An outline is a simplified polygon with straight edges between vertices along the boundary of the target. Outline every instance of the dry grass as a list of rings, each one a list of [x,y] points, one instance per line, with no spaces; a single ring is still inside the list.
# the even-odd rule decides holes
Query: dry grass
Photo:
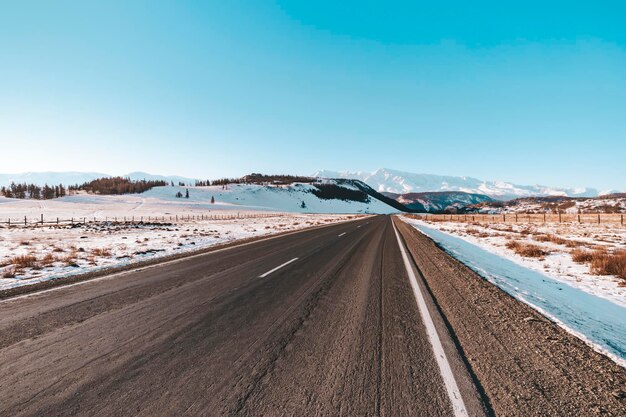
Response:
[[[507,248],[513,250],[517,254],[524,257],[539,258],[543,258],[550,253],[542,248],[536,245],[514,241],[509,241],[506,245]]]
[[[66,256],[61,259],[67,266],[77,266],[76,262],[77,260],[77,253],[73,251],[73,252],[68,253]]]
[[[91,250],[91,254],[94,256],[105,257],[110,257],[112,254],[110,249],[108,248],[95,248]]]
[[[41,260],[40,262],[42,266],[48,266],[52,265],[55,261],[55,259],[54,257],[51,253],[47,253]]]
[[[593,256],[594,252],[590,250],[579,248],[577,248],[570,252],[571,255],[574,262],[579,263],[590,263],[593,258]]]
[[[597,275],[613,275],[626,280],[626,250],[623,249],[610,253],[604,248],[599,249],[593,250],[576,249],[570,252],[573,260],[578,263],[586,263],[590,265],[590,273]]]
[[[626,280],[626,250],[620,250],[612,253],[602,252],[594,252],[590,265],[590,269],[593,274],[602,275],[613,275]]]
[[[555,235],[549,234],[544,234],[533,237],[535,240],[541,242],[549,242],[560,245],[564,245],[570,248],[576,248],[584,244],[583,242],[572,240],[565,239]]]
[[[28,268],[34,268],[39,266],[37,257],[31,254],[27,254],[29,255],[24,255],[16,256],[10,259],[10,263],[19,269]]]

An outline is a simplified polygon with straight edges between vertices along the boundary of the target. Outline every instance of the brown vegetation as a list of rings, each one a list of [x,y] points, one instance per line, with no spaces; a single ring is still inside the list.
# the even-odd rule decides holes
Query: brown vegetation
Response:
[[[103,257],[107,257],[111,256],[111,250],[108,248],[95,248],[91,250],[91,254],[95,256]]]
[[[586,263],[590,265],[590,273],[598,275],[613,275],[626,280],[626,250],[622,249],[611,253],[604,248],[594,250],[576,249],[571,252],[572,259],[578,263]]]
[[[591,260],[590,269],[593,274],[602,275],[613,275],[626,280],[626,250],[620,250],[612,253],[602,252],[595,252]]]
[[[579,263],[590,263],[593,258],[593,256],[594,252],[587,249],[577,248],[570,252],[570,253],[574,262]]]
[[[37,260],[38,261],[37,257],[31,254],[26,255],[21,255],[11,258],[10,263],[19,269],[28,268],[32,268],[38,266]]]
[[[507,248],[513,250],[517,254],[524,257],[542,258],[551,253],[536,245],[514,241],[509,241],[506,245]]]
[[[575,248],[581,246],[583,242],[572,240],[565,239],[555,235],[547,234],[542,235],[534,236],[534,239],[540,242],[549,242],[554,243],[560,245],[564,245],[571,248]]]

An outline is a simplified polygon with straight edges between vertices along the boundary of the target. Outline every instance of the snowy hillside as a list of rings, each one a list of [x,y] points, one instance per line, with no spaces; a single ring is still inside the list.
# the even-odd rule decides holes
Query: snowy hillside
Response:
[[[501,181],[485,181],[469,177],[460,177],[410,173],[383,168],[372,172],[342,172],[322,170],[313,175],[323,178],[348,178],[361,180],[380,192],[387,192],[401,194],[416,192],[441,191],[459,191],[476,194],[483,194],[497,199],[504,200],[520,197],[554,195],[559,195],[577,197],[593,197],[599,195],[599,191],[591,188],[580,188],[574,189],[554,188],[538,185],[518,185]]]
[[[155,198],[168,201],[174,201],[184,204],[202,205],[207,209],[219,209],[268,210],[288,212],[315,213],[393,213],[398,211],[385,203],[369,196],[366,202],[320,198],[313,193],[317,190],[313,185],[296,183],[288,186],[268,186],[248,184],[233,184],[224,189],[220,186],[196,187],[156,187],[140,195],[146,198]],[[180,191],[183,195],[189,189],[189,199],[176,197],[176,193]],[[215,198],[215,203],[211,204],[211,197]]]

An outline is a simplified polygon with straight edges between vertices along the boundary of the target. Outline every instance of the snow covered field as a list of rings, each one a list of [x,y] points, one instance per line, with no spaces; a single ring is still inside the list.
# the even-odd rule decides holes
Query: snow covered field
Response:
[[[369,204],[336,200],[320,200],[311,193],[284,189],[269,189],[265,187],[240,185],[223,190],[219,187],[188,187],[190,195],[188,199],[174,197],[177,191],[185,192],[185,187],[158,187],[142,194],[115,196],[102,196],[82,194],[51,200],[23,200],[0,198],[0,220],[3,224],[10,218],[13,225],[0,224],[0,290],[65,276],[143,260],[152,257],[169,255],[242,239],[353,219],[360,212],[379,207],[373,202]],[[75,224],[66,223],[22,226],[25,215],[29,223],[39,219],[42,214],[45,222],[74,218]],[[284,213],[288,209],[306,211],[352,213],[344,214]],[[218,220],[214,217],[239,215],[238,219]],[[196,220],[183,220],[194,215]],[[197,220],[201,214],[206,220]],[[212,196],[216,203],[210,202]]]
[[[603,248],[610,251],[626,249],[626,228],[608,224],[604,225],[569,223],[524,224],[496,223],[486,224],[455,222],[443,222],[421,221],[404,217],[404,220],[415,226],[423,225],[453,235],[527,268],[538,271],[547,276],[593,295],[609,300],[614,303],[626,307],[626,280],[613,276],[592,274],[588,265],[574,262],[572,255],[573,250],[589,250]],[[513,241],[540,247],[546,254],[538,257],[527,257],[519,255],[512,249],[507,247]]]
[[[146,217],[150,216],[187,215],[205,214],[209,212],[224,211],[234,212],[267,211],[310,213],[392,213],[396,210],[384,203],[373,198],[368,202],[320,199],[311,192],[311,185],[297,183],[289,186],[268,186],[239,184],[229,185],[225,190],[220,186],[198,187],[156,187],[140,194],[118,195],[97,195],[79,194],[51,200],[24,200],[0,198],[0,222],[6,222],[9,218],[14,222],[23,221],[24,216],[33,221],[40,218],[43,213],[45,220],[64,219],[101,218]],[[189,189],[189,198],[176,198],[177,193],[185,194]]]
[[[0,290],[35,283],[41,281],[144,260],[150,257],[165,256],[186,251],[191,251],[237,240],[353,219],[355,215],[280,214],[273,217],[224,220],[197,220],[168,223],[121,224],[107,223],[92,223],[68,225],[47,225],[35,227],[0,228]]]
[[[450,254],[489,281],[514,297],[528,304],[557,323],[568,331],[585,341],[596,350],[610,357],[620,365],[626,367],[626,306],[622,303],[614,302],[604,297],[597,296],[533,269],[528,268],[508,258],[489,251],[486,247],[471,243],[467,239],[444,231],[430,223],[403,218],[410,224],[436,242]]]

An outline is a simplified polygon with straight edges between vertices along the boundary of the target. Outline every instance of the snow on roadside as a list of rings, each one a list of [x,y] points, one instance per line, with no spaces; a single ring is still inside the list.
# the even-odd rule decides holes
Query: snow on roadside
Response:
[[[106,222],[67,225],[48,225],[33,227],[0,227],[0,290],[31,284],[52,279],[140,261],[150,258],[165,256],[243,239],[355,219],[357,215],[284,214],[272,217],[223,220],[198,220],[160,223],[126,224]],[[23,267],[19,267],[16,257],[21,257]]]
[[[550,242],[537,242],[534,237],[544,235],[555,235],[564,239],[581,242],[581,247],[626,249],[626,228],[610,225],[552,223],[527,225],[517,224],[481,224],[475,223],[422,221],[403,216],[402,219],[409,224],[426,226],[458,237],[497,255],[523,266],[542,273],[556,280],[622,306],[626,307],[626,287],[623,280],[613,276],[592,275],[588,265],[576,263],[572,259],[569,248]],[[539,246],[551,252],[542,259],[523,257],[506,247],[507,242],[514,240]]]
[[[606,355],[620,365],[626,368],[626,306],[620,305],[604,298],[596,296],[517,263],[512,260],[489,251],[458,236],[438,229],[425,222],[409,222],[412,226],[437,243],[448,253],[490,282],[515,298],[525,303],[553,321],[567,331],[585,342],[598,352]]]

